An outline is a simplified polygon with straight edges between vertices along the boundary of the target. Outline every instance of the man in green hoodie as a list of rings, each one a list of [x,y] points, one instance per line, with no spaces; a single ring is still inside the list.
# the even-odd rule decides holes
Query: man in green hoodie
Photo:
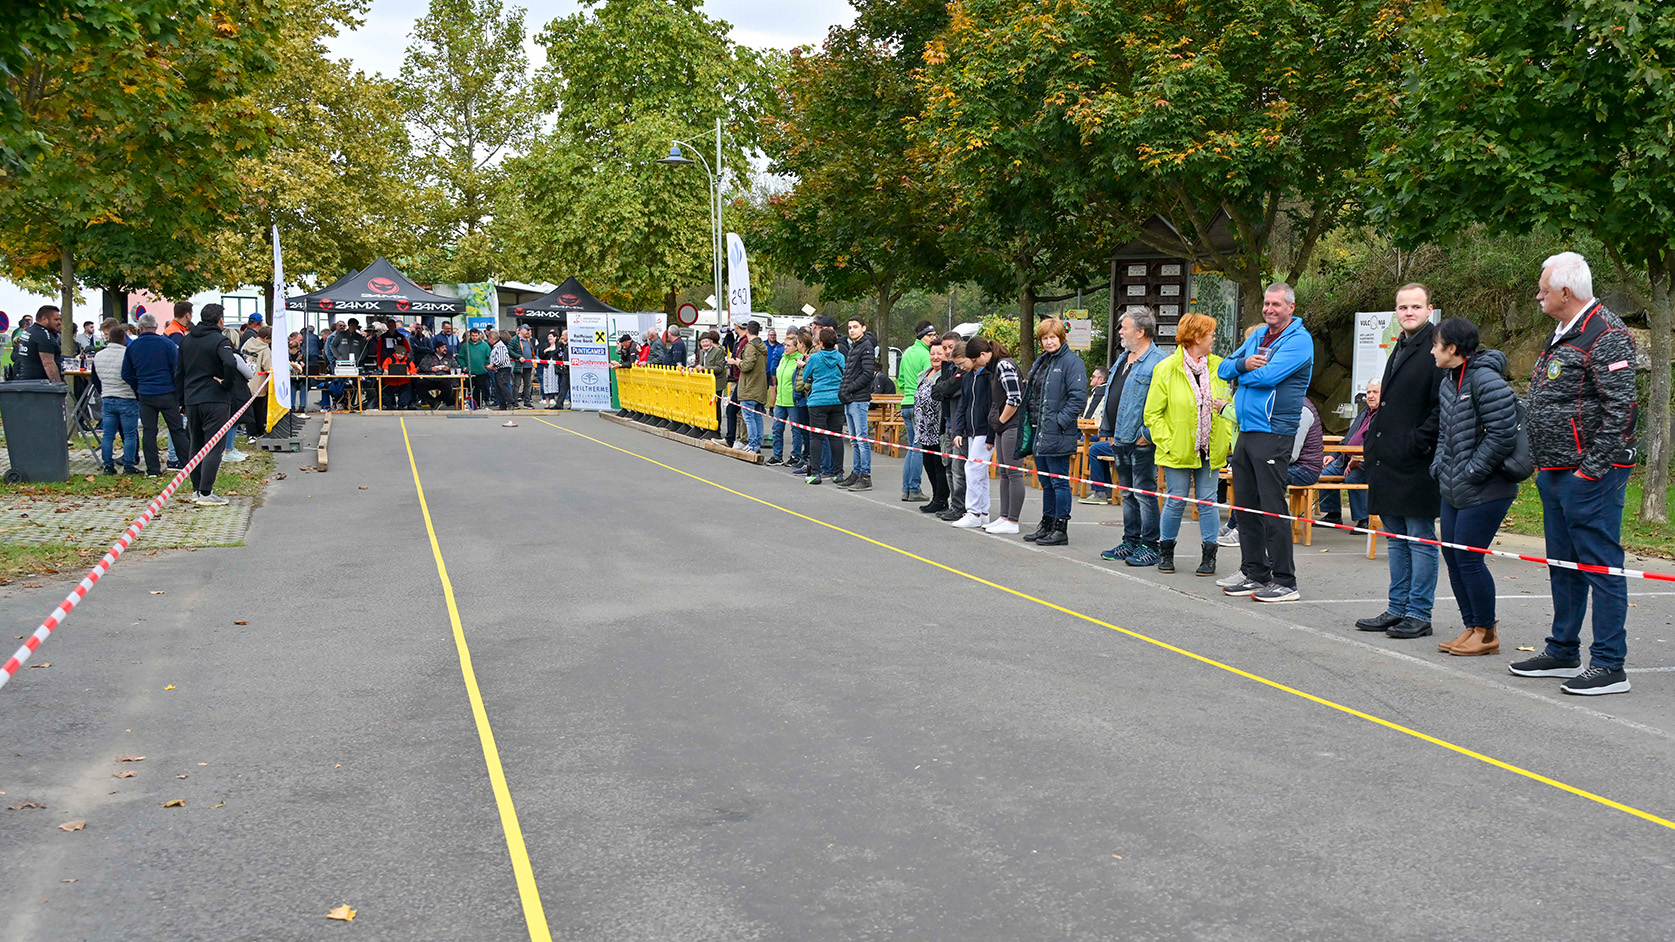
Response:
[[[491,350],[490,345],[485,342],[479,328],[471,328],[467,333],[466,342],[460,345],[459,358],[470,378],[472,396],[476,403],[477,408],[487,408],[490,382],[490,374],[488,368],[488,360]]]
[[[911,441],[915,419],[915,394],[922,374],[931,367],[929,344],[937,339],[937,329],[931,321],[923,320],[915,328],[915,342],[901,354],[895,386],[902,397],[901,410],[905,440]],[[918,451],[907,450],[904,459],[901,500],[905,502],[922,502],[928,500],[922,492],[923,455]]]

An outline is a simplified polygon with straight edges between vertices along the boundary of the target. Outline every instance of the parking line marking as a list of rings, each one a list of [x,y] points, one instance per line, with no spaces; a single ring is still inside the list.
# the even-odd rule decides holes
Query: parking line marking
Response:
[[[530,860],[477,680],[450,579],[448,575],[403,417],[401,421],[402,433],[422,514],[440,579],[465,685],[482,747],[492,789],[508,846],[513,871],[531,942],[551,942],[551,935],[535,881]]]
[[[740,491],[538,417],[541,423],[759,504],[849,536],[975,582],[1105,628],[1215,668],[1428,743],[1675,831],[1675,821],[1651,813],[1357,709],[1298,689],[1146,635],[1040,598]]]

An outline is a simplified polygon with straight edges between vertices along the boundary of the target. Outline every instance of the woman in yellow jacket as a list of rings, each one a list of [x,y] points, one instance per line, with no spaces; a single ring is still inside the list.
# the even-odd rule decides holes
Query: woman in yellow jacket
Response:
[[[1203,314],[1187,313],[1177,324],[1177,350],[1156,366],[1144,408],[1144,420],[1156,447],[1156,464],[1164,469],[1168,498],[1163,505],[1160,524],[1161,550],[1160,572],[1175,572],[1174,553],[1187,502],[1180,500],[1191,492],[1200,500],[1215,501],[1219,470],[1226,465],[1234,433],[1234,423],[1221,413],[1231,397],[1229,385],[1216,375],[1222,358],[1209,354],[1214,342],[1216,320]],[[1213,506],[1199,505],[1202,558],[1195,574],[1203,576],[1215,575],[1220,510]]]

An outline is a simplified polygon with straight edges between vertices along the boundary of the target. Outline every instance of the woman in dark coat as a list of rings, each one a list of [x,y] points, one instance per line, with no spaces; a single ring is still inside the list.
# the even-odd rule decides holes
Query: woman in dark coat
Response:
[[[1382,405],[1368,425],[1364,441],[1364,456],[1370,513],[1380,515],[1384,532],[1435,541],[1435,522],[1441,498],[1429,470],[1437,441],[1438,395],[1442,374],[1430,353],[1436,327],[1429,322],[1431,307],[1427,288],[1413,284],[1397,291],[1397,316],[1403,328],[1382,375]],[[1393,538],[1387,540],[1390,580],[1386,613],[1356,622],[1357,630],[1385,631],[1393,638],[1414,638],[1429,635],[1440,558],[1436,546]]]
[[[1518,430],[1515,394],[1505,377],[1506,359],[1498,350],[1479,350],[1479,333],[1470,321],[1454,316],[1438,326],[1433,347],[1434,362],[1447,371],[1440,388],[1439,437],[1431,471],[1441,490],[1441,540],[1476,547],[1488,547],[1518,493],[1518,483],[1501,474],[1502,463],[1513,453]],[[1495,585],[1482,554],[1443,548],[1442,553],[1465,628],[1457,638],[1440,644],[1438,649],[1461,657],[1498,653]]]
[[[1067,527],[1070,517],[1071,499],[1068,479],[1054,475],[1068,475],[1071,457],[1077,451],[1081,438],[1077,422],[1087,398],[1087,373],[1082,358],[1067,348],[1067,329],[1062,321],[1048,317],[1037,324],[1036,337],[1041,343],[1044,352],[1032,365],[1026,386],[1026,409],[1033,431],[1032,447],[1043,495],[1043,517],[1036,531],[1023,537],[1042,546],[1067,544]]]

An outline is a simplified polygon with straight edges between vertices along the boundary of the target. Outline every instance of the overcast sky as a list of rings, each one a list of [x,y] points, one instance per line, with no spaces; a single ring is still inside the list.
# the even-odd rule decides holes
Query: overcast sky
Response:
[[[854,11],[846,0],[710,0],[702,5],[708,15],[731,23],[733,40],[745,45],[762,48],[787,48],[799,45],[819,45],[831,25],[852,23]],[[328,43],[333,52],[358,64],[364,71],[381,73],[392,78],[399,74],[411,26],[428,8],[428,0],[373,0],[365,25]],[[537,0],[526,5],[526,24],[533,34],[552,20],[575,13],[581,5],[571,0]],[[540,49],[530,42],[531,64],[538,66],[542,61]]]
[[[846,0],[710,0],[702,6],[709,15],[731,23],[734,41],[757,48],[787,48],[799,45],[820,45],[830,25],[851,23],[855,12]],[[332,39],[327,46],[339,57],[350,59],[364,71],[380,73],[391,78],[399,75],[412,23],[428,9],[428,0],[373,0],[363,28]],[[6,280],[0,280],[0,311],[7,313],[14,328],[21,313],[32,313],[40,305],[58,300],[25,293]],[[581,6],[572,0],[536,0],[525,5],[528,13],[525,21],[532,33],[552,20],[575,13]],[[85,305],[95,306],[101,303],[101,291],[84,290]],[[540,48],[528,43],[532,67],[543,63]],[[92,319],[90,309],[78,304],[77,321]],[[219,299],[220,291],[198,297],[200,302]]]

